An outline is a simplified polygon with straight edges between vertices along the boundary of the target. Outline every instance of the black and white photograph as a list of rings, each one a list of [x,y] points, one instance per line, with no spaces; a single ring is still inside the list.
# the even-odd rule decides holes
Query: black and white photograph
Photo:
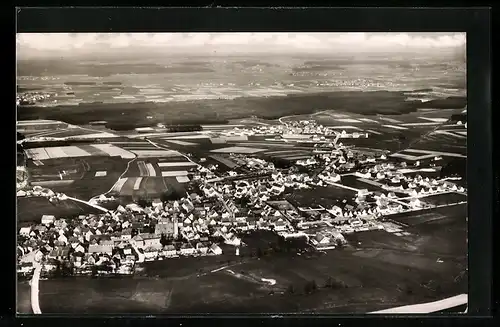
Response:
[[[90,314],[331,314],[422,314],[457,308],[456,313],[466,312],[468,298],[467,175],[467,114],[466,33],[428,32],[197,32],[109,33],[16,33],[17,223],[17,314]]]

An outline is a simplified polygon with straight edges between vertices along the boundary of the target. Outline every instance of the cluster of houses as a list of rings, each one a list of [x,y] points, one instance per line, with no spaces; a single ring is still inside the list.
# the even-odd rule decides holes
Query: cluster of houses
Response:
[[[43,101],[48,99],[53,95],[48,93],[34,92],[28,92],[26,93],[18,93],[16,96],[16,105],[31,105],[36,103],[37,102]]]

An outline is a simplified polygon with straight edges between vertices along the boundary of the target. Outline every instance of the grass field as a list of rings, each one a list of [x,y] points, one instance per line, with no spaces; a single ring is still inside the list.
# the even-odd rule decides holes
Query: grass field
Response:
[[[88,213],[100,213],[101,211],[87,205],[70,200],[61,201],[57,204],[54,204],[48,201],[48,199],[41,197],[27,197],[25,198],[21,197],[17,199],[17,218],[19,224],[28,224],[34,222],[40,222],[42,215],[53,215],[57,217],[66,217],[75,216]]]
[[[330,208],[339,202],[345,199],[351,200],[356,196],[356,192],[338,187],[334,186],[330,186],[326,187],[315,187],[312,189],[300,190],[296,190],[291,194],[287,196],[287,200],[296,206],[305,207],[322,205],[326,208]]]
[[[467,201],[467,196],[463,194],[457,193],[447,193],[445,194],[441,194],[428,196],[420,199],[420,201],[434,205],[445,205],[457,203],[465,201]]]
[[[340,183],[349,187],[355,188],[358,189],[366,189],[371,192],[379,191],[383,190],[381,188],[373,184],[364,182],[358,177],[354,175],[345,175],[341,177],[341,181]]]

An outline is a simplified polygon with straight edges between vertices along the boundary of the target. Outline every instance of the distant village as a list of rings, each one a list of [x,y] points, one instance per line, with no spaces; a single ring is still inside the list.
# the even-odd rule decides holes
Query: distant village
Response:
[[[393,232],[401,232],[401,227],[379,218],[393,214],[433,207],[420,199],[428,195],[451,192],[467,192],[448,179],[423,177],[418,174],[410,176],[405,173],[421,164],[408,165],[404,162],[389,162],[384,154],[377,156],[359,152],[336,143],[340,137],[366,137],[360,134],[355,135],[344,132],[331,134],[337,136],[334,141],[318,137],[312,138],[317,144],[326,143],[332,146],[318,149],[310,158],[296,161],[293,169],[282,169],[265,160],[242,154],[230,154],[231,159],[250,172],[242,175],[234,171],[216,175],[217,165],[198,166],[191,170],[193,189],[180,199],[172,200],[155,199],[119,205],[113,210],[102,209],[102,213],[62,218],[44,214],[39,224],[20,228],[17,242],[18,274],[25,275],[32,273],[35,262],[42,263],[44,273],[48,276],[55,274],[99,276],[104,275],[133,275],[137,265],[149,261],[164,260],[186,256],[214,256],[223,254],[223,248],[237,255],[243,246],[242,235],[257,230],[269,230],[286,239],[302,237],[316,250],[332,250],[346,244],[345,234],[381,229]],[[287,198],[293,191],[332,186],[350,189],[341,183],[346,176],[354,176],[380,188],[380,192],[372,192],[367,189],[356,189],[352,197],[342,198],[330,205],[303,206]],[[285,125],[254,128],[251,132],[267,134],[273,129],[284,129],[288,135],[330,134],[324,127],[311,123],[298,122]],[[17,197],[44,197],[55,203],[68,200],[67,196],[39,186],[17,191]],[[120,200],[106,195],[101,195],[88,203],[95,207]],[[227,133],[240,134],[249,132],[239,129]],[[359,163],[368,164],[359,170]]]

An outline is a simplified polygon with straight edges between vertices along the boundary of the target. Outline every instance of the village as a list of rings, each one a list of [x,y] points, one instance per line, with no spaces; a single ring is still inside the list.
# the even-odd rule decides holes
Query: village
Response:
[[[42,262],[45,275],[133,275],[136,265],[144,262],[189,256],[222,255],[222,244],[229,245],[237,256],[243,244],[241,234],[259,230],[269,230],[284,238],[303,237],[316,251],[331,250],[346,244],[345,234],[380,229],[395,233],[404,233],[403,227],[380,218],[393,214],[425,209],[435,206],[419,199],[429,195],[453,192],[465,193],[465,189],[445,179],[424,177],[418,174],[406,175],[413,169],[418,172],[419,162],[410,167],[404,162],[390,162],[384,154],[374,157],[336,143],[337,138],[346,136],[344,132],[335,134],[334,148],[315,153],[306,159],[297,160],[292,168],[282,169],[263,159],[243,154],[229,154],[230,158],[246,169],[244,174],[233,171],[218,173],[218,165],[198,166],[190,170],[192,191],[179,199],[163,201],[159,198],[118,205],[113,211],[102,208],[102,213],[87,214],[65,218],[52,215],[43,215],[39,224],[20,228],[18,239],[19,274],[28,276],[33,270],[33,262]],[[289,195],[298,190],[310,190],[330,186],[351,191],[352,196],[340,198],[332,205],[304,206],[289,199]],[[52,203],[67,200],[66,195],[35,185],[32,189],[18,191],[18,197],[45,197]],[[367,184],[378,188],[376,192],[346,186],[343,179],[362,178]],[[289,127],[299,133],[317,133],[321,127],[301,123]],[[119,200],[102,194],[88,203],[100,209],[99,204]]]

